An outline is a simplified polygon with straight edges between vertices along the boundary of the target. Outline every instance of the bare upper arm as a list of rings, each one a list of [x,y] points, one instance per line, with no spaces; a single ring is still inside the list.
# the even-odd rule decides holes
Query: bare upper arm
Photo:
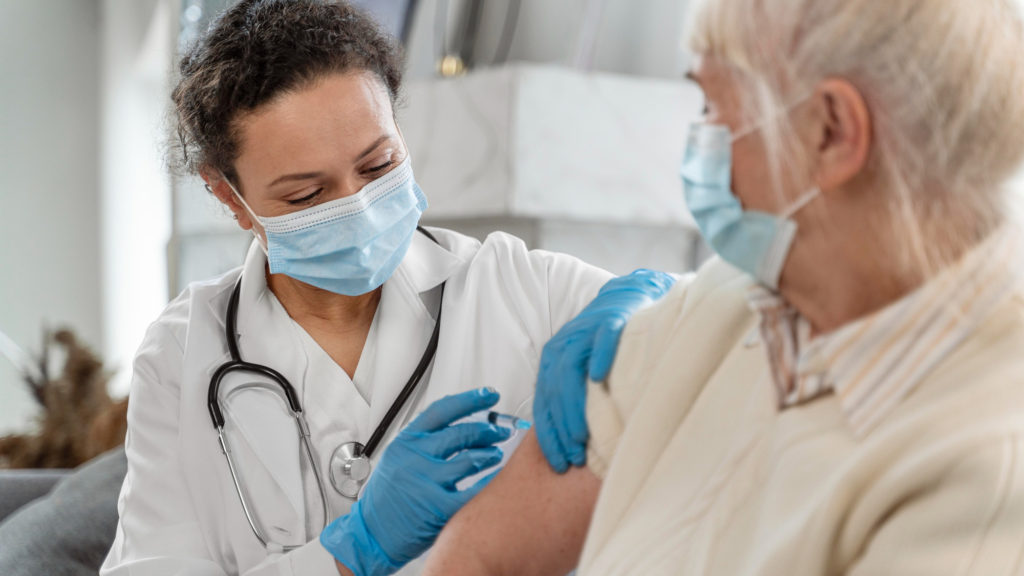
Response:
[[[579,558],[600,487],[600,481],[588,468],[574,468],[562,475],[556,474],[548,465],[540,449],[535,434],[531,431],[506,466],[481,493],[452,518],[439,537],[428,560],[423,576],[457,576],[463,574],[563,576],[575,567]]]

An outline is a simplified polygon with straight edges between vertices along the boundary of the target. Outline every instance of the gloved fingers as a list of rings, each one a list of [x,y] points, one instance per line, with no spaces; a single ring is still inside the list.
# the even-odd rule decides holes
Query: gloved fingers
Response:
[[[479,473],[501,463],[504,454],[500,448],[492,447],[466,450],[455,455],[445,462],[442,468],[443,478],[439,478],[438,482],[447,489],[454,489],[456,484],[466,478]]]
[[[676,282],[676,278],[671,275],[664,272],[648,269],[638,269],[628,275],[621,278],[623,285],[642,292],[653,299],[658,299],[669,291]]]
[[[665,295],[675,284],[676,278],[669,274],[663,272],[646,269],[639,269],[627,275],[615,278],[607,282],[601,289],[595,302],[620,304],[629,300],[641,297],[656,300]]]
[[[645,292],[653,299],[659,299],[670,291],[677,281],[676,277],[664,272],[646,269],[639,269],[634,273],[639,273],[646,281],[646,287]]]
[[[550,418],[551,402],[549,391],[552,386],[550,380],[555,379],[550,376],[552,370],[550,366],[547,371],[543,370],[539,376],[532,405],[532,413],[534,421],[534,431],[543,451],[554,433]],[[552,463],[553,468],[557,461]]]
[[[412,431],[425,432],[433,432],[445,427],[453,422],[494,406],[500,398],[500,394],[492,388],[481,388],[461,393],[447,396],[436,401],[420,414],[407,428]]]
[[[509,439],[512,433],[511,429],[484,422],[466,422],[451,425],[431,434],[428,441],[429,445],[424,448],[427,453],[436,458],[447,459],[459,451],[470,449],[485,448]]]
[[[552,469],[559,474],[565,473],[568,469],[569,463],[561,444],[550,413],[547,411],[541,414],[534,413],[536,435],[542,452]]]
[[[577,411],[572,411],[574,415],[566,417],[567,421],[571,419],[575,421],[567,427],[570,445],[566,450],[566,456],[571,466],[580,467],[586,465],[586,452],[587,442],[589,438],[589,430],[585,415],[585,410],[581,409]],[[584,403],[579,406],[586,406]]]
[[[595,334],[588,369],[589,379],[599,383],[606,380],[613,364],[620,341],[622,332],[626,325],[626,320],[620,317],[613,317],[606,322],[602,323]]]
[[[677,278],[667,273],[655,271],[647,271],[651,276],[651,281],[655,288],[655,291],[650,294],[652,298],[659,298],[669,293],[676,284]]]
[[[629,274],[613,278],[603,285],[598,294],[598,299],[609,294],[609,293],[632,290],[647,283],[650,275],[650,270],[644,269],[637,269]]]
[[[562,327],[544,346],[542,350],[540,368],[539,373],[542,378],[552,372],[557,366],[564,354],[566,348],[569,346],[570,334],[576,330],[570,331],[569,327]]]
[[[585,374],[581,371],[574,373],[579,378],[579,382],[568,383],[559,402],[553,405],[561,409],[561,413],[555,413],[559,430],[565,433],[559,437],[566,455],[573,466],[582,466],[585,462],[586,443],[589,438],[589,431],[586,416],[586,406],[588,387]]]
[[[589,369],[590,378],[595,381],[602,381],[606,380],[614,360],[621,336],[629,317],[647,303],[662,298],[674,285],[677,279],[667,273],[644,269],[638,269],[631,274],[611,280],[605,286],[593,304],[603,304],[600,308],[605,318],[595,333]]]
[[[539,382],[535,393],[532,406],[532,412],[534,423],[533,429],[543,452],[545,444],[548,442],[548,435],[551,430],[549,423],[550,419],[548,415],[548,402],[545,392]],[[553,469],[556,465],[551,463]]]
[[[560,387],[550,391],[553,397],[550,416],[564,457],[572,464],[581,463],[585,456],[586,427],[585,414],[586,381],[585,360],[565,367]]]
[[[344,540],[349,535],[346,533],[353,529],[366,529],[361,515],[357,507],[358,501],[352,508],[350,514],[341,516],[335,519],[323,529],[320,535],[320,541],[325,548],[333,553],[334,550],[339,547]]]

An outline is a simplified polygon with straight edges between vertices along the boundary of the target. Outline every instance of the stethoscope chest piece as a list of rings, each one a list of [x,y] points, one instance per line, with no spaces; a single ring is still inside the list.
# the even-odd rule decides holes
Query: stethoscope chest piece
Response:
[[[337,447],[332,455],[330,463],[330,479],[335,490],[343,496],[354,500],[358,498],[360,491],[370,475],[372,467],[369,457],[366,456],[364,446],[358,442],[348,442]]]

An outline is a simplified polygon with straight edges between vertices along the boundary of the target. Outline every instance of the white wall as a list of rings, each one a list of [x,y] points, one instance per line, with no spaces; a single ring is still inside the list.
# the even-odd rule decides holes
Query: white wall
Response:
[[[102,84],[101,167],[103,292],[105,357],[117,370],[112,385],[114,393],[127,394],[132,358],[149,324],[156,319],[168,301],[167,261],[166,256],[171,227],[170,181],[165,168],[165,121],[169,91],[168,78],[178,6],[175,0],[102,0],[102,35],[101,42]]]
[[[0,329],[24,346],[38,352],[44,322],[53,327],[68,325],[87,342],[97,349],[102,345],[101,316],[98,174],[98,58],[99,0],[92,0],[0,1],[0,122]],[[0,435],[27,427],[36,411],[15,369],[0,357]]]

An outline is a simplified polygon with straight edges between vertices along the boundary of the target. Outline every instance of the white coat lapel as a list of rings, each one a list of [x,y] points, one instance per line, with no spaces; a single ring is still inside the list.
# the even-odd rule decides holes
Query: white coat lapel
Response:
[[[462,260],[421,233],[417,232],[403,261],[390,280],[384,284],[380,306],[377,312],[380,318],[376,341],[366,343],[375,347],[372,383],[373,388],[369,426],[360,440],[365,443],[393,404],[414,371],[426,349],[435,325],[434,317],[440,304],[436,299],[438,287],[450,277],[462,265]],[[383,443],[374,455],[374,460],[378,459],[384,446],[402,427],[421,392],[427,387],[430,376],[429,370],[417,387],[417,393],[412,396],[385,435]],[[442,325],[441,338],[446,337]]]

